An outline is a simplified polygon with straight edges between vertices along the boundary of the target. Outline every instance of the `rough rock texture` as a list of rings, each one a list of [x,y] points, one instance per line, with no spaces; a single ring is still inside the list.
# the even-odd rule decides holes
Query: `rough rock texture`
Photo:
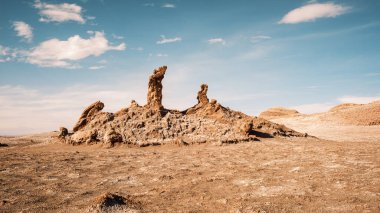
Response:
[[[104,104],[102,102],[98,101],[97,101],[86,108],[82,113],[78,121],[73,128],[74,133],[75,132],[79,130],[83,127],[89,122],[90,122],[93,116],[94,116],[104,108]]]
[[[209,100],[207,96],[208,86],[207,84],[202,84],[201,86],[201,90],[199,91],[197,96],[198,104],[199,105],[205,105],[209,103]]]
[[[155,110],[159,110],[163,109],[162,102],[162,90],[163,86],[162,85],[162,81],[166,72],[167,68],[167,66],[163,66],[154,70],[154,73],[150,76],[148,86],[147,103],[147,107],[151,108]]]
[[[141,204],[133,201],[129,198],[126,198],[118,194],[108,192],[98,197],[94,200],[94,204],[89,208],[87,212],[99,213],[130,212],[130,213],[135,212],[133,213],[141,212]]]
[[[306,136],[306,134],[299,133],[284,126],[273,123],[261,118],[252,117],[240,112],[224,107],[213,98],[209,103],[207,95],[208,85],[202,85],[197,97],[199,103],[186,110],[182,111],[165,109],[162,105],[162,80],[166,71],[166,65],[155,70],[153,74],[149,79],[149,86],[147,98],[147,105],[143,106],[139,105],[133,100],[128,108],[124,108],[115,113],[100,112],[104,105],[100,102],[91,105],[85,110],[74,129],[74,134],[68,137],[66,143],[78,144],[105,143],[103,144],[111,145],[118,143],[132,144],[140,146],[157,145],[171,143],[185,145],[210,142],[213,143],[236,143],[257,140],[257,137],[294,136]]]
[[[59,133],[58,137],[62,138],[66,137],[69,133],[67,128],[63,127],[60,127],[59,132]]]

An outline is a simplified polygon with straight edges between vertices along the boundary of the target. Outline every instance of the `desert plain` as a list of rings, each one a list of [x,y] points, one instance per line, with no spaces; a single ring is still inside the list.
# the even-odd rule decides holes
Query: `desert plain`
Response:
[[[8,145],[0,148],[0,172],[1,212],[380,212],[380,125],[361,125],[331,120],[333,116],[323,119],[328,112],[314,115],[303,115],[288,113],[266,117],[270,120],[285,124],[300,132],[307,132],[316,137],[286,137],[262,138],[258,141],[245,142],[234,144],[207,143],[190,145],[178,144],[168,144],[157,146],[138,147],[126,144],[117,144],[112,147],[100,144],[74,146],[57,140],[58,132],[0,138],[0,143]],[[99,208],[99,198],[106,193],[110,193],[122,196],[125,200],[125,204]],[[364,106],[357,106],[359,111]]]

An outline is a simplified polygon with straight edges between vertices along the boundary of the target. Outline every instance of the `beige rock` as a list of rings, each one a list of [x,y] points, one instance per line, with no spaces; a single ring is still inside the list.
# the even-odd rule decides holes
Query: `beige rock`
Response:
[[[63,138],[68,135],[68,131],[67,128],[63,127],[60,127],[59,132],[59,136],[57,137]]]
[[[73,127],[73,131],[75,132],[77,131],[87,124],[95,114],[99,112],[104,108],[104,104],[102,102],[98,101],[97,101],[86,108],[82,113],[75,126]]]
[[[208,104],[209,102],[209,100],[207,96],[208,86],[207,84],[202,84],[201,87],[200,91],[199,91],[197,96],[198,104],[199,105],[203,106],[204,105]]]
[[[154,70],[153,74],[150,76],[148,86],[147,103],[147,107],[155,110],[159,110],[163,109],[162,102],[162,87],[163,89],[162,83],[165,73],[167,69],[167,66],[163,66]]]
[[[143,107],[139,106],[135,101],[131,102],[130,106],[115,113],[100,112],[104,105],[100,102],[94,103],[83,112],[78,122],[74,128],[76,130],[73,135],[67,137],[68,142],[74,144],[79,144],[104,143],[111,146],[115,143],[123,143],[132,144],[138,146],[150,146],[176,142],[178,145],[209,143],[220,141],[225,144],[253,141],[258,137],[297,136],[304,136],[304,134],[299,133],[284,126],[273,123],[261,118],[251,117],[243,113],[229,109],[223,106],[214,99],[209,102],[207,95],[208,87],[205,83],[197,94],[198,104],[182,112],[177,110],[165,109],[162,105],[162,86],[161,82],[163,78],[167,68],[164,66],[155,70],[153,74],[149,79],[148,98],[148,103]]]

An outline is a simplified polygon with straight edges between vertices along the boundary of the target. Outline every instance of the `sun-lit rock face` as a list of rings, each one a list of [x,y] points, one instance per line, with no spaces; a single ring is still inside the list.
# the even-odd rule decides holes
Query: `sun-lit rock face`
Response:
[[[102,102],[98,101],[97,101],[86,108],[82,113],[80,117],[77,122],[73,128],[74,133],[75,132],[79,130],[87,124],[93,117],[95,115],[99,112],[104,108],[104,104]]]
[[[162,88],[163,90],[162,81],[167,70],[167,66],[163,66],[154,70],[153,74],[150,76],[148,86],[147,102],[147,106],[155,110],[161,110],[163,109],[162,100]]]
[[[77,123],[73,129],[74,133],[63,138],[67,143],[76,144],[83,144],[102,143],[109,146],[118,143],[132,144],[140,146],[155,145],[170,143],[177,144],[179,140],[183,144],[207,143],[206,142],[221,144],[224,143],[231,143],[246,142],[256,140],[260,137],[291,136],[306,136],[303,134],[299,133],[284,126],[273,123],[261,118],[253,117],[237,111],[232,110],[223,106],[214,99],[210,101],[207,96],[208,87],[206,84],[202,84],[197,96],[198,103],[191,107],[183,111],[165,109],[162,103],[162,81],[167,69],[165,65],[154,70],[153,74],[149,77],[147,100],[147,104],[141,107],[134,99],[129,107],[121,109],[115,113],[102,112],[104,105],[101,101],[92,104],[84,110]]]
[[[197,98],[198,100],[198,105],[205,105],[209,103],[209,100],[207,96],[208,86],[207,84],[202,84],[201,87],[200,92],[199,90]]]

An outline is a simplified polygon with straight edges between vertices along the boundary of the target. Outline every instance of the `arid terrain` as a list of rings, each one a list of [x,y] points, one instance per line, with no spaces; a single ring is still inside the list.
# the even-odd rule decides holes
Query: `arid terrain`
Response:
[[[130,106],[115,113],[102,112],[104,104],[99,101],[92,104],[84,110],[72,132],[62,126],[59,131],[41,134],[12,137],[0,137],[0,212],[7,212],[380,212],[380,142],[379,107],[377,102],[366,105],[345,105],[337,107],[328,112],[315,115],[304,115],[289,109],[271,109],[257,117],[247,115],[222,106],[215,100],[209,101],[207,94],[208,86],[203,83],[197,97],[199,103],[184,111],[166,109],[162,104],[162,80],[166,71],[166,65],[155,70],[149,79],[147,104],[141,107],[133,100]]]
[[[372,132],[372,137],[379,140],[357,142],[355,138],[343,142],[320,140],[310,138],[266,139],[259,142],[251,142],[219,146],[208,144],[185,146],[168,145],[138,148],[122,145],[111,148],[106,148],[99,145],[83,146],[74,146],[52,141],[50,137],[57,133],[19,137],[2,137],[1,142],[10,146],[0,148],[1,163],[0,170],[1,212],[85,212],[92,206],[98,197],[106,192],[117,193],[132,200],[139,205],[139,209],[144,212],[322,212],[380,212],[380,131]]]

